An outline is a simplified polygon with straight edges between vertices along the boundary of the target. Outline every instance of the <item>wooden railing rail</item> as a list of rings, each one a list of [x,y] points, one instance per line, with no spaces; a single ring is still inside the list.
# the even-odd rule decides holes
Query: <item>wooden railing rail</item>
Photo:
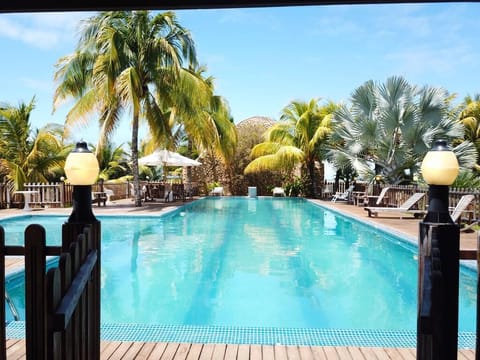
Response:
[[[25,231],[25,246],[6,246],[4,230],[0,226],[0,291],[5,292],[5,255],[25,255],[25,302],[26,360],[41,359],[99,359],[100,353],[100,247],[100,223],[85,226],[81,224],[68,224],[63,225],[62,246],[47,246],[45,230],[42,226],[34,224],[27,227]],[[5,326],[0,331],[0,360],[6,359]],[[52,255],[59,256],[58,266],[51,268],[46,273],[46,258]],[[0,307],[0,321],[5,325],[5,304]],[[80,225],[83,230],[79,230]]]

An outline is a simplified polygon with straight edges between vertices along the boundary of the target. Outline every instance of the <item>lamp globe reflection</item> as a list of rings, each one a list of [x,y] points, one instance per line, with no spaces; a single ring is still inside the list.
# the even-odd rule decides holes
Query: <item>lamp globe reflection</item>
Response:
[[[81,141],[77,143],[75,148],[67,157],[64,169],[69,183],[73,185],[91,185],[95,183],[99,173],[99,165],[96,157],[88,148],[86,142]]]

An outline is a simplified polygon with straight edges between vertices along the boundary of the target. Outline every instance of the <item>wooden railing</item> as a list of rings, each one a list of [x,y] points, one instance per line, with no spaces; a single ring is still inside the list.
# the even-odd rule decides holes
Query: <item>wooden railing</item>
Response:
[[[100,358],[100,223],[96,222],[85,227],[84,224],[64,224],[62,231],[62,246],[46,246],[46,237],[44,228],[39,225],[29,225],[25,232],[25,246],[6,246],[4,230],[0,226],[0,291],[5,292],[5,255],[25,256],[25,292],[26,360],[40,359],[91,359],[96,360]],[[6,359],[5,328],[3,325],[0,331],[0,360]],[[58,266],[46,271],[46,256],[59,256]],[[0,322],[5,325],[5,303],[0,308]]]
[[[51,207],[64,207],[64,196],[63,194],[64,190],[63,183],[24,183],[24,189],[28,191],[36,191],[37,193],[32,196],[30,203],[32,206]]]

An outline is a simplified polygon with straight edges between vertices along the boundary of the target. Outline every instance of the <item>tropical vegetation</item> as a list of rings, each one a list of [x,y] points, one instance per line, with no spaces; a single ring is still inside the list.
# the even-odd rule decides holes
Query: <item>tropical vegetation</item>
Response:
[[[35,107],[35,97],[29,103],[22,102],[17,106],[9,104],[0,104],[0,180],[8,182],[12,190],[22,190],[25,183],[32,182],[47,182],[58,181],[63,173],[64,160],[71,149],[63,145],[63,127],[57,124],[47,124],[40,129],[32,128],[30,120],[31,114]]]
[[[251,155],[254,159],[244,170],[245,174],[268,170],[282,171],[286,179],[292,178],[296,167],[300,165],[303,173],[307,174],[305,183],[306,195],[310,197],[316,197],[317,172],[315,168],[316,164],[322,165],[327,150],[328,138],[332,131],[332,115],[337,106],[332,101],[322,106],[317,98],[307,102],[299,101],[293,101],[282,110],[280,122],[271,127],[266,133],[264,142],[257,145],[252,149]],[[323,168],[321,174],[323,175]]]
[[[419,87],[410,84],[402,77],[390,77],[383,83],[368,81],[356,89],[352,94],[349,105],[342,105],[335,111],[333,123],[334,129],[331,139],[331,148],[329,158],[339,169],[351,167],[363,180],[372,181],[377,176],[381,176],[384,181],[391,184],[411,183],[414,175],[419,174],[419,164],[436,139],[442,138],[453,144],[456,139],[463,139],[465,129],[457,119],[459,114],[453,110],[451,105],[453,98],[445,89],[427,86]],[[463,169],[470,169],[476,164],[477,152],[473,143],[464,139],[453,148]]]

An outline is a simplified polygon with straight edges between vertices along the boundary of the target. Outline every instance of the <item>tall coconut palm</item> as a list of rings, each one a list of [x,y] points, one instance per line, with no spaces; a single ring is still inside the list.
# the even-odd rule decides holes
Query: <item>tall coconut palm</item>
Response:
[[[463,136],[463,128],[456,120],[456,116],[452,111],[450,105],[452,97],[445,89],[425,86],[419,87],[409,84],[403,77],[391,77],[384,83],[366,82],[352,93],[350,106],[343,105],[334,113],[335,133],[331,138],[336,145],[330,156],[337,166],[351,165],[364,179],[372,180],[375,175],[379,174],[390,183],[399,183],[408,181],[408,175],[417,172],[421,161],[435,139],[443,138],[450,141]],[[455,149],[461,165],[468,166],[475,157],[476,151],[470,142],[464,142]]]
[[[322,146],[326,145],[328,137],[332,130],[331,125],[332,112],[337,105],[330,103],[322,107],[317,99],[312,99],[308,102],[293,101],[282,110],[281,122],[269,129],[266,136],[267,141],[257,145],[252,149],[251,155],[255,158],[244,170],[245,174],[266,170],[282,170],[289,174],[297,164],[301,164],[307,172],[308,179],[307,196],[315,197],[316,187],[315,162],[322,162]]]
[[[474,97],[466,96],[461,106],[462,111],[459,116],[459,121],[464,125],[465,131],[464,136],[464,140],[474,143],[478,153],[480,154],[480,94],[476,94]],[[480,166],[478,158],[475,167],[476,171],[480,171]]]
[[[237,140],[236,128],[230,115],[230,110],[227,103],[221,96],[215,95],[213,78],[204,76],[206,70],[203,66],[190,69],[180,69],[176,87],[169,94],[170,98],[167,102],[170,121],[170,128],[174,130],[171,147],[175,148],[186,139],[187,145],[187,152],[183,154],[191,158],[195,147],[195,152],[203,154],[214,154],[228,164],[233,155]],[[159,146],[153,137],[147,144],[146,149],[148,153]],[[188,183],[191,175],[188,167],[187,173]]]
[[[62,138],[63,128],[54,124],[48,124],[38,130],[31,129],[30,117],[35,105],[34,97],[29,103],[21,103],[17,106],[6,104],[0,105],[0,160],[1,166],[5,171],[4,175],[15,190],[23,189],[24,182],[48,182],[58,179],[62,174],[63,165],[69,150],[63,147]]]
[[[102,140],[111,135],[119,124],[122,114],[128,110],[131,115],[132,132],[131,151],[135,191],[135,206],[141,206],[138,164],[138,132],[140,119],[145,120],[152,135],[159,142],[167,142],[170,136],[169,113],[164,111],[170,105],[168,93],[175,87],[178,76],[184,62],[189,62],[189,66],[196,63],[195,47],[189,32],[179,24],[174,12],[167,12],[152,16],[148,11],[137,11],[129,12],[104,12],[88,19],[84,28],[76,52],[59,60],[55,80],[59,82],[55,95],[55,108],[65,99],[72,97],[78,100],[67,115],[66,125],[70,125],[83,120],[93,112],[98,113],[101,132],[98,148],[102,148]]]

